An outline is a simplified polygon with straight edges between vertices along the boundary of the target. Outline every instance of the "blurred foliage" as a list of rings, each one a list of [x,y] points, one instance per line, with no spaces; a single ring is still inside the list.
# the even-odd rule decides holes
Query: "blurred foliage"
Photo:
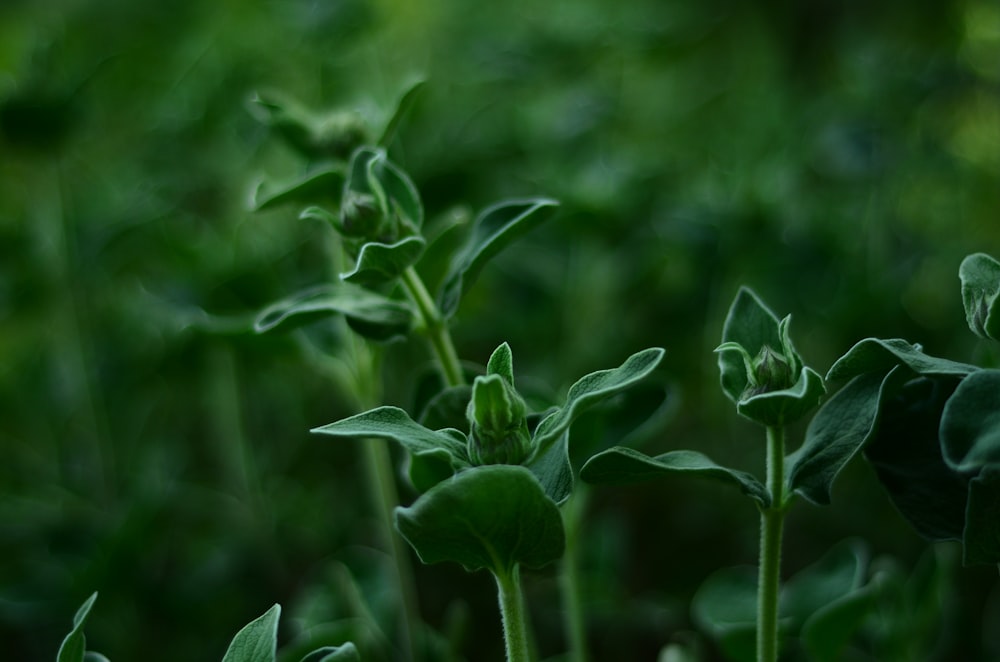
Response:
[[[799,351],[821,371],[862,336],[904,337],[941,356],[970,357],[979,346],[965,329],[956,268],[968,252],[1000,253],[1000,9],[990,0],[861,3],[710,0],[702,3],[588,0],[469,4],[451,0],[415,4],[385,0],[129,3],[122,0],[8,0],[0,5],[0,542],[0,639],[9,660],[51,660],[77,606],[96,589],[102,598],[88,622],[88,639],[111,659],[220,659],[233,632],[277,601],[299,617],[282,637],[347,608],[315,601],[332,572],[378,541],[360,486],[356,448],[308,437],[307,429],[350,413],[353,404],[331,390],[320,364],[289,336],[244,337],[204,332],[203,315],[242,314],[333,276],[330,233],[289,208],[250,214],[247,197],[261,174],[300,176],[298,161],[246,109],[255,91],[277,89],[313,108],[364,108],[389,102],[414,75],[429,81],[391,150],[421,190],[430,222],[442,222],[507,196],[546,195],[562,201],[560,216],[498,258],[462,305],[454,332],[460,355],[482,363],[499,341],[509,341],[523,371],[558,386],[651,344],[668,348],[664,370],[674,382],[675,417],[648,445],[655,452],[690,446],[737,465],[759,455],[751,427],[733,416],[717,384],[716,356],[726,306],[741,283],[751,285],[778,310],[792,312]],[[668,487],[595,490],[583,534],[590,540],[582,566],[595,658],[652,659],[673,635],[693,628],[687,606],[699,582],[718,567],[753,562],[756,519],[736,497],[680,480]],[[789,573],[808,565],[839,539],[856,535],[910,567],[926,547],[891,508],[866,466],[856,462],[844,473],[829,510],[803,508],[789,522],[785,558]],[[417,569],[424,616],[439,631],[466,623],[465,657],[501,656],[492,590],[481,576],[436,567]],[[1000,643],[986,616],[1000,610],[995,571],[951,569],[953,590],[933,659],[997,659]],[[427,360],[422,344],[392,344],[386,357],[386,400],[406,406]],[[528,580],[542,654],[562,651],[553,578],[544,572]],[[365,564],[351,568],[361,583],[379,583]]]

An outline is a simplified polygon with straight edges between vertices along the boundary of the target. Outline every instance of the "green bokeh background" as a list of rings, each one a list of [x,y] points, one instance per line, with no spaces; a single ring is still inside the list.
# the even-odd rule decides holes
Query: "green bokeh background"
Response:
[[[801,354],[820,372],[863,336],[905,337],[937,355],[974,361],[983,350],[965,326],[956,270],[964,254],[1000,250],[1000,6],[990,0],[851,2],[591,0],[471,2],[237,1],[7,0],[0,7],[0,569],[0,658],[51,660],[76,608],[94,590],[101,591],[87,630],[91,645],[115,660],[219,660],[233,632],[277,601],[285,606],[282,635],[343,609],[337,574],[346,566],[375,600],[393,601],[379,582],[382,546],[363,487],[357,448],[312,437],[307,430],[352,412],[315,361],[286,336],[239,336],[199,331],[198,314],[240,315],[333,275],[331,233],[291,208],[252,214],[248,194],[261,176],[294,177],[303,164],[247,111],[254,90],[281,89],[315,108],[386,106],[417,76],[428,81],[391,150],[422,192],[429,219],[469,212],[508,196],[546,195],[563,202],[559,216],[497,258],[462,305],[453,332],[461,356],[482,363],[502,340],[511,343],[519,373],[563,391],[582,373],[614,365],[644,346],[665,346],[675,414],[645,449],[695,448],[743,469],[760,470],[762,435],[737,417],[718,387],[714,355],[724,314],[739,285],[748,283],[780,314],[793,313],[792,335]],[[654,659],[661,645],[692,626],[686,605],[699,582],[717,567],[755,562],[757,515],[748,501],[714,486],[680,480],[665,484],[593,491],[585,532],[584,587],[595,659]],[[836,485],[832,507],[799,506],[788,523],[785,562],[790,573],[845,537],[856,536],[910,568],[928,548],[895,512],[864,462],[854,462]],[[463,655],[470,660],[500,659],[503,647],[489,578],[442,566],[417,569],[423,615],[439,631],[464,623]],[[995,568],[955,568],[931,660],[1000,658],[1000,595]],[[416,339],[388,348],[386,401],[408,407],[429,355]],[[526,576],[543,656],[564,650],[552,571]],[[935,553],[954,564],[955,548],[939,544]]]

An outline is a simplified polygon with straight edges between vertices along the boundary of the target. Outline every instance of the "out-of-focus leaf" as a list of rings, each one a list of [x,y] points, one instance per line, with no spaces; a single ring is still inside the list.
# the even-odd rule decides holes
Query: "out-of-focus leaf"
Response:
[[[275,604],[265,613],[245,626],[235,635],[226,652],[222,662],[274,662],[277,643],[277,630],[281,609],[280,605]]]
[[[405,335],[411,328],[414,314],[408,305],[348,283],[340,283],[312,287],[268,306],[256,318],[253,327],[256,332],[263,333],[281,328],[286,329],[294,328],[331,315],[344,315],[353,328],[364,336],[374,340],[386,340]]]
[[[692,599],[692,618],[699,628],[711,636],[733,662],[756,662],[757,575],[754,567],[735,567],[721,569],[708,577],[699,588]]]
[[[288,203],[311,205],[324,202],[336,207],[339,203],[345,177],[345,171],[343,165],[329,165],[317,169],[298,179],[290,182],[273,182],[265,179],[258,184],[252,193],[251,208],[255,211],[270,209]]]
[[[997,306],[998,296],[1000,292],[1000,263],[991,256],[981,253],[968,255],[960,265],[959,273],[963,303],[969,328],[980,337],[1000,340],[1000,313]]]
[[[537,568],[556,560],[562,555],[565,543],[561,515],[557,506],[545,493],[535,476],[525,467],[508,465],[486,465],[465,470],[421,496],[411,507],[396,509],[396,527],[426,564],[448,561],[459,563],[470,571],[485,568],[499,576],[508,575],[516,565]]]
[[[326,646],[316,650],[303,657],[301,662],[361,662],[361,657],[353,643],[348,642],[339,646]]]
[[[501,202],[485,209],[473,221],[469,238],[464,248],[455,256],[438,296],[438,306],[444,316],[449,317],[455,313],[462,297],[473,283],[486,263],[512,242],[551,216],[558,204],[555,200],[538,198],[534,199]]]
[[[633,449],[624,447],[614,447],[598,454],[588,460],[581,470],[581,479],[591,484],[626,484],[671,476],[677,474],[688,474],[722,481],[734,485],[764,508],[770,507],[771,499],[765,486],[751,474],[719,465],[703,454],[689,450],[678,450],[651,457]]]
[[[965,527],[963,538],[963,561],[965,565],[984,564],[1000,564],[1000,465],[989,465],[969,482],[969,493]]]
[[[346,282],[366,288],[374,288],[391,282],[400,277],[405,270],[419,259],[425,247],[425,242],[421,237],[411,236],[393,244],[385,244],[374,242],[365,243],[361,248],[355,267],[352,271],[342,274],[341,278]]]
[[[420,92],[425,84],[425,80],[417,80],[411,84],[401,96],[396,105],[393,113],[385,125],[381,135],[377,142],[379,146],[386,148],[391,144],[400,125],[414,104]]]

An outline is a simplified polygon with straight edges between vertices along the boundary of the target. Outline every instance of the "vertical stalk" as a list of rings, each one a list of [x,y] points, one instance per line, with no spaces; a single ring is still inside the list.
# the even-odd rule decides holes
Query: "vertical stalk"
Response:
[[[576,486],[576,490],[562,509],[565,534],[565,550],[560,569],[559,577],[564,609],[564,624],[567,633],[569,648],[567,659],[571,662],[587,662],[588,658],[586,643],[586,634],[580,588],[579,550],[578,541],[583,512],[585,508],[587,493],[583,484]]]
[[[498,590],[498,595],[505,641],[506,657],[507,662],[529,662],[530,658],[525,606],[521,587],[518,564],[509,571],[499,571],[495,573]]]
[[[412,265],[403,272],[402,281],[409,295],[420,313],[424,328],[440,366],[445,382],[449,386],[456,386],[465,383],[463,371],[446,324],[437,307]]]
[[[758,584],[757,651],[757,662],[778,662],[778,615],[780,580],[781,548],[785,512],[784,503],[784,429],[779,426],[767,426],[767,487],[772,500],[770,507],[761,510],[760,554]]]

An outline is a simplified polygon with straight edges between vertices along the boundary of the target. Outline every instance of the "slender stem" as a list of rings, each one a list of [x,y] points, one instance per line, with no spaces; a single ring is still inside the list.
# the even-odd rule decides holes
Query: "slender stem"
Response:
[[[404,271],[402,280],[411,298],[417,307],[429,340],[436,355],[447,386],[457,386],[465,383],[462,368],[448,329],[435,303],[429,294],[423,282],[412,266]]]
[[[778,613],[782,535],[785,512],[784,503],[784,428],[770,425],[767,429],[767,487],[772,499],[770,507],[761,510],[760,560],[758,586],[757,662],[776,662],[778,658]]]
[[[507,662],[529,662],[530,658],[525,606],[521,586],[519,572],[519,566],[515,565],[509,572],[500,571],[495,574],[497,583],[500,608],[505,639],[506,655]]]
[[[579,548],[578,541],[583,512],[585,508],[587,493],[581,483],[562,509],[565,534],[565,550],[559,576],[564,606],[564,622],[568,638],[569,649],[567,659],[571,662],[587,662],[586,632],[580,587]]]

